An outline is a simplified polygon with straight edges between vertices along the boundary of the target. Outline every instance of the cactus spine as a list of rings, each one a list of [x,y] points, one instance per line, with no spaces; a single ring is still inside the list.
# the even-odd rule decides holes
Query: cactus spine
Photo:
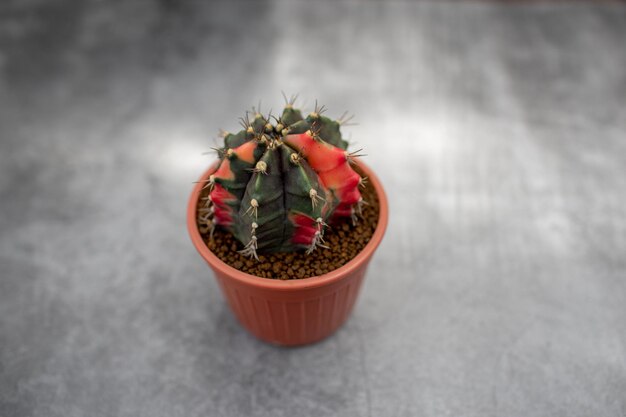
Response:
[[[217,150],[220,157],[219,165],[206,182],[209,193],[204,205],[199,212],[199,223],[213,233],[214,227],[222,227],[231,232],[243,244],[242,254],[258,259],[258,253],[287,252],[304,249],[309,253],[319,247],[324,247],[324,232],[328,224],[349,220],[355,222],[364,202],[359,191],[365,180],[356,173],[350,165],[359,154],[346,151],[348,143],[342,139],[339,127],[350,119],[333,120],[323,115],[324,107],[318,107],[305,118],[294,106],[294,96],[286,104],[280,117],[264,116],[256,111],[251,121],[248,114],[241,119],[242,129],[236,133],[223,132],[224,147]]]

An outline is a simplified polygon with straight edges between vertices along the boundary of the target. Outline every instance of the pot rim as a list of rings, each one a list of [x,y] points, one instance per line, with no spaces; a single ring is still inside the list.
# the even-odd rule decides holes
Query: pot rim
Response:
[[[326,274],[300,279],[283,280],[260,277],[237,270],[219,259],[206,245],[197,227],[196,213],[200,192],[203,186],[203,182],[215,168],[214,164],[203,173],[199,182],[194,185],[187,207],[187,228],[194,246],[203,258],[211,267],[236,281],[249,286],[280,291],[289,291],[315,288],[333,283],[351,274],[370,258],[381,242],[386,230],[388,222],[388,203],[385,191],[378,177],[366,164],[358,160],[357,165],[364,173],[376,191],[379,201],[379,216],[377,225],[374,233],[364,248],[352,259],[342,266]]]

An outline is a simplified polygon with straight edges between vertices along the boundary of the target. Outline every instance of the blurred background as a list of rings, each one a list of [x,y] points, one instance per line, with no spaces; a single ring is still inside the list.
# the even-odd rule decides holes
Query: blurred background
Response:
[[[626,2],[373,1],[2,0],[0,16],[0,416],[525,416],[626,416]],[[391,218],[387,235],[373,261],[353,317],[336,335],[314,346],[289,350],[266,345],[247,334],[232,317],[208,268],[194,250],[185,230],[185,208],[192,185],[215,156],[201,154],[216,145],[218,128],[234,130],[242,112],[261,101],[263,111],[282,108],[281,91],[300,94],[303,110],[310,110],[317,98],[335,118],[348,109],[359,123],[343,133],[369,155],[363,160],[377,171],[389,194]]]

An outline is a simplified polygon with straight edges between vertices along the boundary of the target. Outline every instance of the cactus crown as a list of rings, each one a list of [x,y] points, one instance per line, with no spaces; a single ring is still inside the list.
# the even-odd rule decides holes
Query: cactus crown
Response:
[[[364,202],[359,191],[365,180],[350,167],[358,152],[348,153],[348,143],[341,137],[340,126],[350,120],[343,117],[338,120],[333,120],[323,115],[325,108],[317,106],[306,118],[294,106],[295,96],[286,103],[280,117],[265,116],[255,110],[251,120],[248,112],[241,120],[242,129],[236,133],[222,132],[225,147],[217,149],[220,160],[216,169],[205,182],[209,192],[199,213],[200,226],[212,232],[217,225],[229,231],[243,244],[242,254],[259,259],[256,253],[288,252],[304,249],[309,253],[320,246],[324,247],[324,230],[330,224],[348,219],[355,223]]]

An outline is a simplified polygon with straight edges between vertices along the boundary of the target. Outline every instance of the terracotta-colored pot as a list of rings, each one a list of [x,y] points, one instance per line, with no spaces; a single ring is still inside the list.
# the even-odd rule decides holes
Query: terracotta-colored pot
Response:
[[[358,165],[375,189],[379,198],[380,212],[377,227],[371,239],[362,251],[353,259],[343,266],[324,275],[295,280],[277,280],[259,277],[242,272],[226,264],[210,251],[203,240],[197,228],[196,213],[200,192],[203,186],[202,180],[206,180],[215,168],[206,171],[194,188],[189,201],[187,215],[187,227],[194,245],[200,254],[213,270],[220,286],[231,308],[242,325],[258,338],[271,343],[291,346],[309,344],[320,340],[330,335],[340,327],[349,316],[357,298],[369,261],[382,239],[386,229],[388,220],[388,205],[386,196],[380,181],[372,171],[362,163]]]

